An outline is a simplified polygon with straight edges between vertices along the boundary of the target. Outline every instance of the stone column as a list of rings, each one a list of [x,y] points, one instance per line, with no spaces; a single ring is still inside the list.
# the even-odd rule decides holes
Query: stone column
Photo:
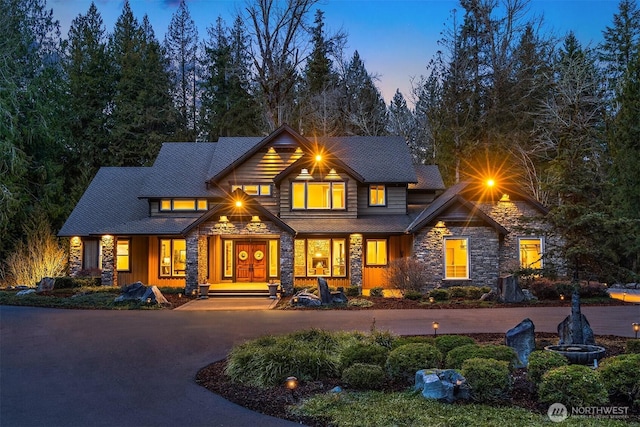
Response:
[[[115,266],[115,243],[116,241],[113,235],[105,235],[101,237],[102,255],[102,261],[101,284],[107,286],[118,286],[117,277],[117,272]]]
[[[350,282],[351,286],[357,286],[360,288],[360,292],[362,291],[363,273],[363,238],[361,234],[350,234],[349,249]]]
[[[69,264],[69,276],[76,277],[78,273],[82,270],[83,261],[82,256],[82,241],[80,237],[75,236],[70,239]]]
[[[281,285],[286,294],[292,294],[294,287],[294,239],[292,235],[283,231],[280,236],[280,275]]]
[[[199,249],[199,234],[197,229],[191,232],[186,238],[186,274],[185,295],[191,295],[196,290],[198,289],[199,279],[199,259],[198,255]]]

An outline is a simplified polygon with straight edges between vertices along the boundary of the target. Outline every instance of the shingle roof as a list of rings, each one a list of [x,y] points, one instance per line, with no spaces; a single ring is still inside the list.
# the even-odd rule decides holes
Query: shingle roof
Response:
[[[144,183],[138,196],[151,198],[156,197],[209,197],[213,195],[212,191],[207,189],[206,184],[207,173],[211,165],[218,156],[218,148],[217,143],[164,143]]]
[[[58,236],[87,236],[101,233],[120,224],[143,219],[148,216],[148,201],[137,198],[140,188],[151,168],[145,167],[103,167],[98,172],[63,226],[59,232]]]
[[[418,182],[414,184],[413,183],[408,186],[409,190],[445,190],[445,186],[441,175],[437,165],[414,165],[415,170]]]
[[[264,140],[266,138],[260,137],[222,137],[218,139],[215,155],[210,161],[209,167],[205,174],[201,175],[203,179],[208,180],[216,176],[231,164]]]

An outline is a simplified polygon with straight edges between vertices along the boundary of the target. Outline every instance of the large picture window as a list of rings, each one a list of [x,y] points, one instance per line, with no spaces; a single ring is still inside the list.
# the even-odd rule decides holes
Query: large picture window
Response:
[[[294,257],[295,261],[294,270],[297,277],[346,277],[346,239],[295,239],[295,252]]]
[[[366,264],[369,265],[376,266],[387,265],[387,240],[383,239],[367,239],[366,242]]]
[[[325,209],[340,210],[345,209],[346,203],[345,182],[292,182],[292,209]]]
[[[126,239],[118,239],[116,249],[116,267],[118,271],[130,271],[130,240]]]
[[[445,279],[469,279],[468,238],[445,238]]]
[[[186,273],[186,240],[182,239],[160,239],[160,277],[185,277]]]
[[[519,241],[520,263],[521,268],[534,269],[542,269],[543,265],[542,261],[543,253],[543,242],[541,238],[520,238]]]

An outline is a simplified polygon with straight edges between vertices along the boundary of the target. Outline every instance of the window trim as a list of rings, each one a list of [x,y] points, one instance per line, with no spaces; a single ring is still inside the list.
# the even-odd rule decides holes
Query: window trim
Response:
[[[231,192],[235,191],[236,189],[240,189],[248,195],[253,197],[260,196],[272,196],[273,192],[272,185],[268,183],[258,183],[256,184],[231,184]],[[251,193],[246,191],[247,186],[256,187],[257,193]]]
[[[348,238],[336,236],[332,237],[317,237],[312,237],[294,238],[294,277],[299,278],[316,278],[320,277],[333,278],[338,278],[343,279],[349,276],[348,269],[349,263]],[[324,240],[329,242],[329,252],[327,257],[328,265],[322,268],[328,270],[330,274],[308,274],[314,268],[309,266],[309,240]],[[303,241],[303,246],[302,257],[304,262],[304,266],[296,264],[296,242]],[[340,257],[336,258],[335,243],[343,244],[342,248],[344,252],[344,258]],[[303,268],[304,274],[296,274],[296,267]],[[345,271],[342,273],[334,274],[337,268],[339,272],[341,268]],[[342,264],[335,265],[336,259],[342,260]]]
[[[169,279],[178,278],[182,279],[186,277],[186,239],[182,238],[164,237],[158,237],[158,268],[158,275],[159,279]],[[185,272],[182,274],[175,274],[173,273],[178,270],[175,269],[174,250],[174,241],[185,241],[184,257],[185,255]],[[167,264],[163,263],[162,244],[163,240],[167,240],[170,242],[169,255],[169,263]],[[163,267],[169,267],[169,274],[163,273]]]
[[[116,252],[115,256],[116,260],[115,259],[116,270],[119,272],[131,272],[131,239],[127,238],[118,238],[116,242]],[[118,253],[119,246],[122,242],[127,244],[127,255],[122,255]],[[127,265],[126,269],[122,269],[118,268],[119,264],[120,257],[126,257],[127,261]]]
[[[370,184],[368,191],[368,206],[373,207],[383,207],[387,206],[387,189],[386,185],[382,184]],[[372,195],[373,191],[380,192],[381,190],[382,194],[383,202],[381,203],[372,203]]]
[[[471,263],[469,246],[470,242],[470,238],[463,236],[444,236],[443,239],[443,280],[470,280],[470,261]],[[446,242],[449,240],[460,240],[466,242],[466,273],[464,277],[448,277],[447,272],[447,247]]]
[[[389,263],[389,248],[388,239],[384,238],[366,238],[365,241],[365,265],[374,267],[387,266]],[[376,261],[378,258],[378,244],[384,241],[385,257],[385,263],[379,263],[377,262],[373,263],[369,262],[369,242],[376,242]]]
[[[180,198],[176,199],[170,198],[164,198],[159,200],[158,208],[159,212],[200,212],[207,211],[209,207],[209,202],[207,199],[199,198]],[[174,205],[174,201],[194,201],[194,209],[188,209],[176,208]],[[169,208],[163,208],[163,203],[169,202]],[[201,207],[201,203],[205,203],[203,207]]]
[[[347,183],[344,181],[292,181],[290,185],[290,209],[293,211],[347,211]],[[308,189],[309,185],[329,185],[329,207],[309,207],[309,191]],[[303,184],[304,188],[303,199],[304,197],[304,207],[294,207],[294,186]],[[334,208],[334,185],[337,187],[341,186],[343,191],[342,203],[343,207]]]
[[[518,264],[520,268],[530,268],[532,267],[522,265],[521,250],[521,241],[526,240],[538,240],[540,243],[540,257],[538,261],[535,261],[540,263],[540,267],[536,269],[543,269],[544,267],[545,242],[544,238],[540,236],[519,236],[517,239],[518,244],[517,248],[518,252],[517,254],[518,258]]]

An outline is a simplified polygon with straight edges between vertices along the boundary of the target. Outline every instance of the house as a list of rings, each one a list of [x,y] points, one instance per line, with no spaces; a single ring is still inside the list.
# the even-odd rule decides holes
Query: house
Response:
[[[423,262],[431,278],[429,285],[466,284],[495,286],[500,274],[519,266],[541,268],[546,244],[543,219],[548,210],[525,194],[506,186],[488,191],[469,181],[446,188],[436,165],[414,165],[404,139],[397,137],[344,137],[306,138],[285,125],[266,137],[226,137],[212,143],[164,143],[152,167],[101,167],[58,235],[70,238],[70,276],[88,269],[101,269],[102,284],[125,285],[136,281],[161,286],[185,287],[186,292],[194,292],[199,283],[230,284],[280,282],[285,290],[317,283],[318,276],[326,278],[332,287],[359,286],[363,291],[385,285],[385,267],[398,258],[413,257]]]

